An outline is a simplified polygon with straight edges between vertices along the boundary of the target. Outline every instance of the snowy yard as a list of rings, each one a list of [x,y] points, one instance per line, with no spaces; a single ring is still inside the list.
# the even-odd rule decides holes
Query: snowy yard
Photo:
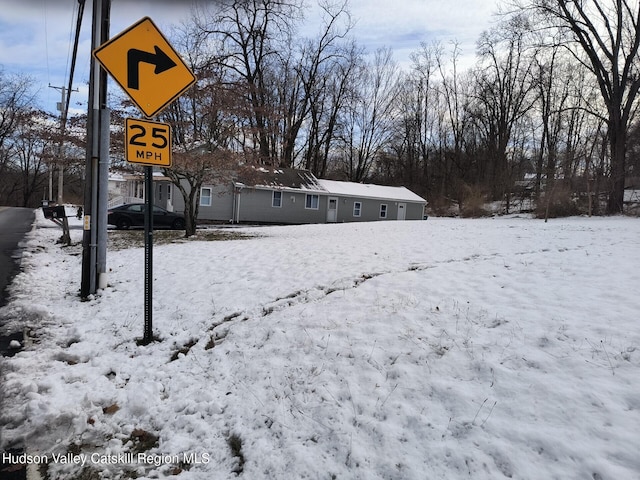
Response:
[[[54,244],[61,231],[39,214],[22,260],[24,272],[12,284],[13,299],[0,315],[28,324],[32,342],[12,358],[0,359],[8,401],[0,418],[2,448],[24,439],[31,459],[45,463],[51,478],[68,479],[97,470],[106,478],[255,479],[640,479],[639,437],[640,427],[640,220],[628,218],[577,218],[542,221],[523,218],[468,220],[431,218],[427,221],[246,228],[252,238],[227,241],[188,241],[154,247],[154,333],[163,340],[143,347],[136,344],[143,331],[143,248],[109,251],[110,286],[89,302],[79,302],[80,250]],[[71,230],[74,241],[80,240],[81,230]]]

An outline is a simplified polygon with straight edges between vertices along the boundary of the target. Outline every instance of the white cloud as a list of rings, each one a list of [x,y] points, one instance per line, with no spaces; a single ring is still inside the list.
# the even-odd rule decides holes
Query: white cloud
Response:
[[[452,42],[458,43],[464,57],[474,57],[475,43],[481,32],[490,27],[495,4],[481,0],[464,0],[453,3],[434,0],[404,0],[392,2],[384,0],[351,0],[352,10],[357,22],[355,33],[358,39],[372,50],[385,46],[392,47],[396,58],[402,64],[406,64],[410,53],[416,50],[422,42],[430,43],[438,41],[445,46]]]
[[[454,4],[435,0],[351,0],[349,8],[356,23],[352,34],[370,53],[381,47],[392,47],[396,61],[403,67],[409,66],[409,57],[423,42],[430,43],[438,40],[446,48],[455,40],[458,44],[466,64],[470,64],[475,52],[475,43],[481,32],[490,26],[495,3],[482,0],[462,0]],[[6,72],[30,74],[39,88],[46,109],[53,110],[60,95],[54,90],[46,87],[50,84],[60,86],[67,83],[65,75],[69,70],[76,16],[77,2],[70,0],[66,2],[47,0],[25,0],[11,4],[11,8],[0,7],[0,63]],[[211,4],[213,0],[158,1],[146,0],[112,0],[110,29],[112,37],[145,16],[150,16],[162,31],[168,31],[169,26],[189,17],[192,5],[205,2]],[[87,83],[89,74],[91,2],[87,2],[74,84]],[[318,23],[308,18],[308,26],[303,33],[308,36],[316,34]],[[315,9],[308,9],[307,17],[312,16]]]

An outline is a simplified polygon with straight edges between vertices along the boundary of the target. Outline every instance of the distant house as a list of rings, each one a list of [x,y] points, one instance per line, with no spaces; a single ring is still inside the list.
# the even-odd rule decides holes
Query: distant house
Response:
[[[144,174],[135,172],[125,174],[114,172],[110,172],[108,180],[108,204],[109,208],[122,204],[133,203],[143,203],[145,198],[145,189]],[[155,203],[164,207],[171,211],[173,210],[172,201],[173,184],[159,172],[153,172],[154,200]]]
[[[404,187],[394,187],[318,179],[308,170],[259,168],[227,185],[205,185],[200,190],[199,219],[219,222],[242,223],[303,224],[393,220],[423,220],[426,200]],[[179,195],[173,195],[173,211],[183,211],[184,199]]]

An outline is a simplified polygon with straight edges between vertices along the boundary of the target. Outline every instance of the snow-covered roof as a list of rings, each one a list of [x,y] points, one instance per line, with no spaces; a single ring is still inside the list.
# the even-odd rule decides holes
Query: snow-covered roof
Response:
[[[250,185],[255,188],[286,190],[301,190],[323,194],[397,201],[406,202],[426,203],[426,200],[405,187],[398,187],[330,180],[318,179],[308,170],[283,168],[275,169],[269,169],[262,167],[255,167],[246,171],[235,182],[236,186],[244,187]]]
[[[110,172],[108,178],[109,181],[116,182],[125,182],[126,180],[122,174],[120,173],[116,173]]]
[[[386,186],[371,184],[365,184],[349,182],[319,179],[318,183],[331,194],[356,197],[382,199],[386,199],[411,202],[426,203],[425,199],[414,193],[405,187],[400,187]]]

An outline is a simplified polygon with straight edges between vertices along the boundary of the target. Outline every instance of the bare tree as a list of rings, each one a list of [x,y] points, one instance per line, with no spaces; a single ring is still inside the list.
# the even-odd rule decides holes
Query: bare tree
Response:
[[[34,105],[33,94],[31,89],[32,81],[28,76],[8,75],[0,67],[0,199],[7,200],[16,187],[10,183],[14,167],[14,150],[15,130],[26,112]]]
[[[419,78],[407,73],[401,80],[396,98],[398,111],[398,117],[394,129],[394,134],[391,140],[391,148],[394,154],[385,156],[376,163],[376,181],[387,184],[400,183],[408,187],[421,185],[423,188],[427,188],[428,180],[422,176],[427,170],[422,168],[422,149],[423,108],[424,86]]]
[[[312,89],[307,122],[304,158],[304,167],[310,170],[316,175],[322,178],[327,176],[330,153],[337,140],[337,134],[340,124],[340,118],[348,104],[353,98],[355,72],[360,62],[361,50],[354,42],[350,42],[341,49],[342,53],[326,65]]]
[[[199,198],[203,184],[224,184],[229,182],[241,161],[246,161],[245,157],[233,151],[238,142],[236,117],[239,108],[237,99],[242,96],[234,91],[234,86],[223,82],[223,70],[218,63],[212,60],[212,54],[207,35],[191,24],[185,24],[180,31],[175,31],[176,43],[185,53],[185,58],[198,80],[183,96],[169,106],[158,118],[172,125],[174,142],[173,163],[172,167],[162,171],[181,192],[185,202],[186,237],[195,234],[199,208]]]
[[[534,60],[535,64],[534,79],[536,89],[538,94],[537,99],[538,112],[541,125],[541,132],[539,138],[539,145],[536,162],[536,177],[534,192],[536,199],[540,198],[544,177],[547,190],[553,191],[560,146],[560,141],[566,109],[569,108],[569,95],[571,84],[571,68],[566,64],[562,64],[559,48],[553,48],[550,52],[545,51],[536,56]]]
[[[345,4],[321,4],[324,22],[319,37],[304,41],[297,58],[293,58],[294,49],[288,49],[289,55],[283,57],[280,86],[279,90],[281,94],[279,103],[282,109],[282,149],[281,166],[291,167],[295,160],[299,134],[303,124],[312,112],[317,113],[319,106],[312,104],[321,100],[336,65],[342,61],[347,53],[343,41],[353,25]]]
[[[534,14],[532,25],[541,25],[563,35],[564,45],[577,61],[586,67],[594,76],[606,108],[603,118],[607,122],[611,155],[611,176],[612,184],[607,207],[609,213],[623,212],[623,205],[626,169],[626,152],[629,127],[640,87],[640,75],[638,57],[638,50],[640,46],[640,3],[636,1],[618,0],[516,0],[515,4],[521,11]]]
[[[45,159],[52,148],[57,144],[54,139],[58,132],[51,120],[43,111],[29,110],[21,113],[17,119],[12,142],[12,161],[19,175],[20,206],[26,207],[34,205],[33,197],[44,184],[46,169]]]
[[[430,44],[422,43],[420,47],[411,57],[413,63],[409,83],[409,87],[415,98],[410,100],[406,112],[405,129],[408,134],[406,139],[415,138],[409,142],[414,145],[408,149],[415,150],[421,168],[421,177],[426,184],[425,187],[430,194],[446,195],[446,186],[449,182],[445,179],[444,170],[433,164],[435,159],[441,160],[443,156],[432,153],[439,151],[437,147],[441,142],[437,138],[439,137],[440,115],[438,111],[441,107],[439,86],[434,78],[437,71],[437,57],[441,51],[441,47],[438,43]],[[439,166],[443,166],[445,162],[439,162]],[[411,133],[414,128],[418,131]]]
[[[342,168],[348,179],[356,182],[360,182],[366,179],[377,157],[382,151],[390,137],[395,113],[394,108],[394,97],[397,91],[399,75],[390,49],[380,49],[374,55],[372,61],[362,65],[359,73],[356,96],[353,103],[346,112],[342,121]]]
[[[525,116],[532,106],[535,99],[532,94],[534,84],[531,77],[532,61],[526,53],[522,29],[519,20],[483,34],[477,46],[483,62],[477,70],[477,84],[475,96],[475,118],[483,133],[487,156],[486,175],[492,188],[492,195],[494,199],[506,198],[508,207],[508,197],[512,180],[509,161],[515,152],[509,148],[518,122]]]
[[[450,58],[451,64],[450,69],[445,66],[442,50],[438,50],[435,57],[441,79],[442,98],[446,107],[447,150],[450,152],[444,158],[446,176],[448,180],[443,186],[450,188],[457,197],[461,208],[464,197],[467,193],[468,187],[463,180],[465,178],[472,183],[479,184],[480,180],[470,167],[472,165],[465,165],[465,155],[463,151],[463,145],[466,127],[469,121],[468,108],[469,92],[464,89],[470,86],[465,77],[458,71],[458,64],[460,52],[457,44],[454,43]],[[454,176],[453,171],[454,167],[458,170]]]
[[[259,153],[260,161],[267,164],[279,164],[278,146],[273,141],[277,134],[280,120],[277,116],[279,109],[277,103],[277,89],[273,82],[277,79],[277,64],[279,52],[290,48],[294,24],[301,14],[301,0],[229,0],[213,7],[208,15],[198,16],[194,19],[199,28],[215,42],[217,62],[225,68],[224,81],[242,84],[248,108],[248,125],[253,145],[248,145]]]
[[[35,162],[40,162],[41,149],[35,143],[34,130],[45,123],[29,124],[38,117],[44,123],[44,113],[34,110],[34,96],[31,86],[33,82],[27,75],[8,75],[0,68],[0,201],[10,204],[18,203],[25,206],[29,205],[32,196],[43,169],[44,165],[39,163],[37,168],[33,168]],[[31,141],[33,145],[29,147],[27,139]]]

